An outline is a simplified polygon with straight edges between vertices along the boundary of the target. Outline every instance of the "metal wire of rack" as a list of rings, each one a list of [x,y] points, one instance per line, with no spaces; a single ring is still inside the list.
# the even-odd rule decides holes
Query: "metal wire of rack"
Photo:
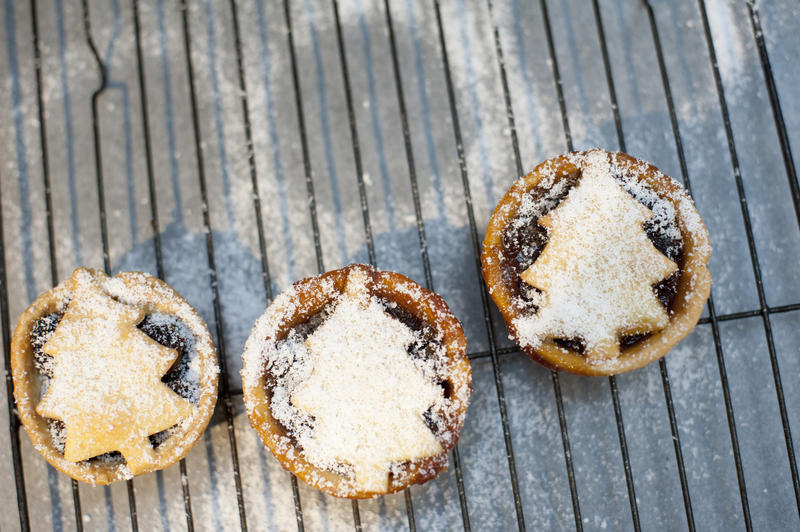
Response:
[[[704,0],[697,1],[736,188],[758,297],[758,309],[717,315],[712,295],[708,302],[708,315],[700,321],[711,326],[745,530],[753,530],[750,506],[720,329],[720,323],[760,317],[767,346],[796,505],[800,513],[800,484],[783,383],[771,321],[773,315],[800,310],[800,303],[769,306],[728,107]],[[470,353],[470,360],[490,359],[492,369],[517,527],[527,529],[506,401],[501,357],[519,353],[518,348],[499,345],[487,293],[479,274],[480,233],[474,214],[470,179],[448,49],[440,1],[432,2],[444,77],[475,267],[481,296],[481,311],[489,348]],[[225,366],[224,316],[221,307],[202,136],[192,52],[191,26],[188,14],[190,0],[181,0],[180,7],[184,50],[189,87],[193,137],[209,275],[221,365],[221,401],[228,436],[240,527],[248,528],[234,418],[232,396]],[[415,224],[426,287],[435,289],[405,98],[404,69],[400,62],[390,0],[384,0],[385,32],[388,39]],[[273,295],[251,121],[237,0],[230,0],[234,46],[254,213],[266,303]],[[9,362],[9,349],[12,318],[9,308],[4,219],[0,215],[0,295],[10,439],[20,529],[30,530],[29,507],[20,447],[20,423],[14,412]],[[293,28],[291,0],[282,1],[304,174],[317,270],[325,271],[302,87]],[[332,3],[355,174],[369,262],[378,266],[350,73],[338,1]],[[108,218],[105,196],[102,137],[98,119],[98,100],[108,87],[107,68],[93,38],[88,0],[81,0],[86,41],[94,57],[100,83],[92,95],[92,124],[102,257],[105,270],[111,272]],[[800,193],[789,137],[756,3],[747,2],[747,9],[764,76],[794,209],[800,225]],[[46,119],[44,107],[37,0],[30,0],[32,46],[35,59],[35,84],[51,282],[57,284],[58,274]],[[140,105],[156,273],[166,279],[160,231],[144,63],[141,37],[139,0],[132,0]],[[650,1],[643,0],[641,7],[646,13],[684,186],[691,192],[691,180],[656,16]],[[659,367],[687,527],[697,529],[670,378],[664,358]],[[583,531],[583,520],[559,373],[550,373],[557,413],[575,528]],[[640,515],[617,380],[610,376],[609,385],[633,530],[641,530]],[[499,26],[494,18],[496,6],[487,0],[496,59],[501,81],[512,155],[518,176],[524,172]],[[617,99],[611,53],[606,42],[604,15],[599,0],[593,0],[592,7],[619,149],[626,151],[626,139]],[[539,0],[566,149],[573,150],[573,138],[548,8],[548,0]],[[470,505],[464,483],[459,447],[454,448],[452,456],[463,528],[470,531]],[[187,530],[196,527],[186,461],[180,461],[180,479]],[[297,529],[305,530],[301,493],[295,477],[290,477]],[[76,530],[83,530],[84,522],[78,483],[71,481]],[[131,530],[139,530],[134,480],[127,483]],[[417,529],[411,490],[403,492],[409,530]],[[353,528],[362,530],[359,502],[352,501]]]

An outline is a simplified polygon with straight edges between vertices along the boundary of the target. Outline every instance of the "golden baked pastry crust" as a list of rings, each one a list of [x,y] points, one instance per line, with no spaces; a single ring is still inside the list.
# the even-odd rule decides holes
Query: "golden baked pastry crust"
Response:
[[[471,367],[466,355],[466,340],[460,324],[439,295],[425,289],[401,274],[379,270],[360,264],[352,265],[299,281],[273,301],[262,317],[258,320],[246,345],[243,357],[243,394],[250,421],[264,443],[286,469],[308,484],[334,496],[352,498],[367,498],[397,492],[411,485],[425,483],[447,467],[447,452],[455,446],[463,423],[471,389]],[[287,336],[292,328],[307,321],[320,312],[346,290],[348,279],[352,272],[363,272],[367,276],[370,295],[386,299],[434,328],[440,333],[449,366],[448,380],[451,390],[449,402],[453,407],[446,419],[445,431],[454,437],[439,441],[443,450],[439,454],[399,464],[393,467],[387,491],[375,491],[360,489],[347,477],[316,466],[305,459],[302,449],[288,436],[282,426],[273,416],[270,405],[271,397],[266,382],[267,371],[262,356],[263,351]]]
[[[219,370],[214,345],[206,325],[191,305],[166,283],[152,276],[138,272],[122,272],[112,278],[99,271],[78,268],[71,278],[39,296],[22,314],[12,337],[11,350],[11,362],[15,401],[19,417],[29,436],[33,445],[52,466],[74,479],[96,485],[102,485],[133,477],[125,464],[95,460],[73,462],[65,459],[63,452],[56,447],[46,418],[38,414],[36,410],[42,396],[40,375],[34,364],[34,350],[31,340],[31,331],[38,320],[53,313],[64,314],[72,297],[76,275],[90,275],[97,281],[104,292],[123,302],[141,308],[146,314],[161,313],[179,319],[193,334],[197,360],[195,367],[200,369],[198,386],[199,392],[191,417],[181,422],[154,450],[154,462],[136,474],[163,469],[183,458],[202,434],[211,419],[216,402]]]
[[[552,180],[551,187],[562,180],[575,178],[580,172],[580,162],[591,152],[574,152],[548,159],[512,185],[495,209],[488,225],[481,256],[482,272],[491,296],[497,305],[512,337],[529,357],[553,369],[561,369],[581,375],[612,375],[637,369],[661,357],[689,333],[696,324],[710,292],[711,278],[707,265],[711,253],[707,231],[689,196],[679,184],[646,162],[623,153],[609,153],[608,157],[618,170],[644,184],[660,198],[671,203],[675,211],[675,221],[680,233],[683,249],[676,291],[671,303],[668,323],[665,327],[622,349],[619,357],[599,364],[590,363],[583,354],[567,346],[547,340],[537,347],[522,345],[514,321],[525,314],[513,301],[514,294],[509,276],[503,241],[504,231],[520,212],[525,194],[545,179]]]

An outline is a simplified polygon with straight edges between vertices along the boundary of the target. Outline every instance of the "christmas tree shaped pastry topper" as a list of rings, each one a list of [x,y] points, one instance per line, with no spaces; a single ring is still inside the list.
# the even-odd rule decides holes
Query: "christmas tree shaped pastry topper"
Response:
[[[310,377],[297,388],[291,397],[293,405],[314,417],[314,430],[300,436],[299,443],[307,460],[318,467],[331,468],[343,463],[353,467],[355,485],[362,491],[385,492],[388,488],[391,464],[442,453],[442,446],[424,422],[423,414],[444,397],[441,388],[427,380],[409,357],[406,349],[414,340],[414,334],[405,324],[387,314],[379,302],[369,294],[367,274],[361,270],[353,270],[349,275],[345,292],[340,296],[332,315],[306,340],[304,348],[310,352],[313,360],[313,369]]]
[[[73,297],[56,329],[42,349],[53,358],[53,376],[36,410],[42,416],[63,421],[66,429],[65,460],[77,462],[114,451],[122,453],[132,476],[146,471],[154,466],[155,454],[148,436],[176,425],[193,413],[193,404],[173,392],[161,379],[179,356],[175,350],[161,345],[137,328],[145,314],[143,309],[120,302],[107,294],[89,271],[78,268],[71,279]]]
[[[521,276],[524,282],[538,289],[533,301],[539,308],[534,315],[517,318],[514,322],[520,340],[534,347],[554,339],[582,339],[585,343],[585,355],[591,363],[618,357],[620,352],[619,340],[621,336],[642,334],[662,329],[668,324],[669,316],[655,294],[652,286],[678,270],[677,265],[657,250],[645,233],[642,225],[652,217],[652,212],[641,204],[621,187],[611,174],[608,154],[600,149],[587,153],[579,182],[555,209],[537,221],[548,230],[548,241],[541,255]]]

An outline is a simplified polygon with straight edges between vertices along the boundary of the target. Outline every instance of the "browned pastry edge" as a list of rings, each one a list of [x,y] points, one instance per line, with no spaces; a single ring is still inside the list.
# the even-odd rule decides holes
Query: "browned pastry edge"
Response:
[[[536,348],[522,346],[523,351],[532,359],[548,367],[581,375],[602,376],[628,372],[642,367],[663,356],[692,330],[697,323],[710,292],[711,276],[707,266],[710,254],[708,234],[704,225],[698,230],[690,231],[682,207],[690,206],[699,221],[701,219],[690,199],[686,192],[679,184],[648,163],[621,152],[608,153],[617,167],[644,182],[660,197],[671,202],[675,206],[676,220],[683,242],[683,262],[668,324],[665,328],[626,348],[614,362],[601,365],[590,364],[582,354],[549,341]],[[519,212],[524,193],[534,188],[545,175],[555,175],[556,182],[579,170],[570,160],[571,156],[583,156],[588,152],[574,152],[550,159],[540,164],[530,173],[517,180],[507,192],[495,209],[488,225],[481,256],[482,272],[490,294],[500,310],[511,336],[519,343],[513,320],[523,316],[512,303],[513,295],[502,276],[503,231]]]
[[[35,409],[40,399],[40,383],[38,373],[34,366],[34,355],[30,340],[30,333],[37,320],[51,313],[64,311],[72,294],[72,279],[68,279],[40,296],[21,314],[13,335],[11,345],[11,361],[14,395],[19,417],[29,436],[34,447],[53,467],[74,479],[94,485],[105,485],[115,481],[130,478],[119,464],[107,464],[99,462],[72,462],[65,459],[63,453],[55,447],[45,418],[39,415]],[[192,315],[194,324],[201,324],[202,330],[189,326],[195,336],[204,336],[206,341],[196,338],[197,354],[204,368],[210,367],[217,368],[216,352],[209,331],[202,319],[186,300],[165,282],[149,275],[136,272],[120,272],[114,278],[122,281],[127,288],[145,287],[153,292],[153,298],[147,302],[146,313],[159,312],[177,317],[182,313]],[[195,421],[189,428],[182,428],[175,432],[155,449],[156,462],[148,471],[162,470],[183,458],[203,433],[212,416],[217,398],[218,370],[203,372],[200,383],[201,395],[196,408]],[[87,270],[94,276],[104,278],[105,274],[96,270]]]
[[[284,294],[290,294],[288,299],[276,299],[266,311],[262,319],[274,317],[278,320],[276,331],[272,336],[257,338],[258,322],[245,348],[245,355],[248,350],[261,349],[284,338],[293,327],[304,322],[325,308],[337,296],[344,291],[348,276],[352,270],[361,270],[367,274],[370,293],[397,303],[402,309],[423,320],[442,334],[442,341],[452,369],[448,379],[452,387],[451,398],[468,397],[471,392],[471,366],[466,355],[466,339],[459,321],[452,314],[441,296],[422,287],[402,274],[378,270],[362,264],[353,264],[296,282]],[[354,491],[348,479],[333,472],[318,468],[304,458],[301,449],[293,445],[288,450],[284,450],[288,440],[280,424],[272,418],[269,393],[264,380],[265,368],[258,368],[259,376],[255,383],[243,378],[243,394],[250,421],[266,445],[284,468],[308,484],[334,496],[355,499],[369,498],[399,491],[411,485],[425,483],[447,467],[447,453],[457,443],[468,401],[454,401],[455,411],[446,421],[446,430],[457,436],[450,441],[440,441],[442,452],[437,455],[402,464],[399,474],[390,479],[388,491]],[[250,371],[248,356],[244,356],[244,372]],[[333,283],[333,292],[322,287],[329,281]],[[292,305],[297,312],[281,312]],[[419,298],[413,297],[415,292],[423,295]]]

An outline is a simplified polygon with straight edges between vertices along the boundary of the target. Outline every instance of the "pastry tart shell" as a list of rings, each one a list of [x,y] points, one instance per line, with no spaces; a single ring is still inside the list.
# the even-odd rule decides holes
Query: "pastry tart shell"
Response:
[[[622,349],[619,357],[599,364],[592,364],[580,353],[549,340],[537,347],[525,346],[520,341],[513,321],[523,314],[513,302],[514,294],[504,272],[503,235],[506,228],[519,213],[525,193],[533,189],[546,177],[554,176],[553,184],[580,171],[574,162],[588,152],[574,152],[547,160],[514,183],[494,210],[487,229],[481,255],[482,273],[489,292],[499,309],[511,336],[530,358],[550,368],[588,376],[602,376],[623,373],[640,368],[662,357],[691,331],[697,323],[710,293],[711,276],[707,266],[710,254],[708,233],[687,192],[676,182],[649,163],[620,152],[608,154],[616,168],[647,186],[661,199],[669,201],[675,209],[675,221],[681,236],[683,257],[676,292],[671,302],[668,325],[629,346]]]
[[[107,293],[125,303],[142,308],[146,314],[161,313],[176,317],[186,325],[194,336],[194,343],[201,373],[199,377],[199,399],[190,418],[181,423],[154,450],[155,460],[151,467],[140,473],[164,469],[183,458],[202,434],[210,421],[216,404],[219,372],[215,347],[206,324],[190,304],[164,281],[140,272],[122,272],[110,278],[98,270],[85,270],[97,279]],[[54,443],[46,419],[35,411],[42,393],[39,375],[34,365],[34,350],[31,343],[31,331],[39,319],[50,314],[64,312],[72,296],[72,277],[39,296],[22,314],[13,334],[10,351],[14,396],[19,417],[35,449],[55,468],[73,479],[94,485],[103,485],[133,477],[123,463],[111,463],[89,460],[78,462],[68,461]]]
[[[439,295],[426,289],[399,273],[378,270],[362,264],[352,264],[345,267],[298,281],[288,290],[276,298],[257,322],[246,344],[243,359],[243,394],[250,421],[263,441],[284,468],[308,484],[334,496],[355,499],[371,498],[403,490],[409,486],[426,482],[447,468],[447,452],[454,447],[463,424],[471,389],[471,367],[466,354],[466,339],[460,324]],[[439,454],[405,462],[394,467],[387,491],[367,491],[353,487],[349,479],[334,472],[316,466],[305,459],[301,448],[295,445],[272,415],[270,405],[270,392],[266,384],[266,369],[260,363],[263,350],[285,338],[291,329],[320,312],[345,290],[348,277],[353,270],[361,270],[367,275],[370,294],[394,302],[405,311],[422,320],[440,332],[450,366],[449,379],[454,414],[447,417],[445,430],[456,436],[447,441],[440,440],[442,450]]]

